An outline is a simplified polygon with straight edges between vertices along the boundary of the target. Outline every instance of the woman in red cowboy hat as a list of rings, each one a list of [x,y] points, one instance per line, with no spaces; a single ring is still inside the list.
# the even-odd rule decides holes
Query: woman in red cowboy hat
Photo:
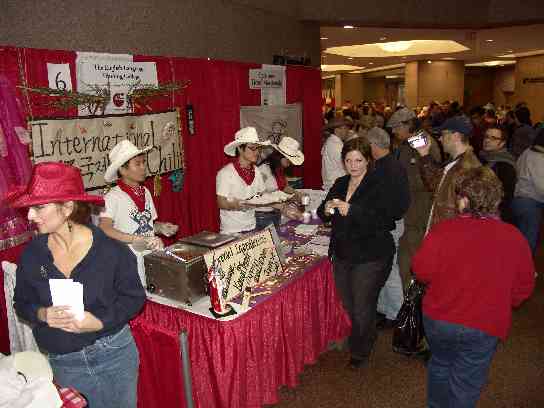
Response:
[[[47,353],[57,383],[61,386],[75,388],[85,395],[91,407],[136,407],[136,392],[139,357],[128,323],[140,310],[145,300],[145,292],[138,277],[135,255],[123,244],[108,237],[98,228],[88,223],[91,203],[103,205],[102,197],[85,193],[79,169],[62,163],[49,162],[35,165],[30,183],[24,191],[13,195],[8,202],[13,207],[29,207],[28,217],[36,226],[39,233],[27,246],[21,256],[17,271],[14,306],[18,315],[32,324],[35,338],[39,348]],[[78,317],[70,306],[53,305],[51,285],[68,279],[83,286],[83,314]]]

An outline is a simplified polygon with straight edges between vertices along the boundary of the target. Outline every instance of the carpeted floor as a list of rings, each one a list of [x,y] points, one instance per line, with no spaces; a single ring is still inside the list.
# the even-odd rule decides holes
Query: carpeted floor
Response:
[[[381,332],[369,365],[356,374],[345,368],[349,357],[345,352],[331,351],[323,354],[316,365],[307,367],[300,377],[300,384],[294,389],[283,388],[280,392],[281,402],[273,408],[318,408],[322,407],[391,408],[406,408],[425,407],[426,377],[426,368],[419,362],[391,352],[391,340],[392,330]],[[477,408],[544,408],[544,248],[541,250],[537,260],[538,279],[534,294],[522,307],[514,312],[512,330],[508,340],[500,345],[493,361],[489,380]]]

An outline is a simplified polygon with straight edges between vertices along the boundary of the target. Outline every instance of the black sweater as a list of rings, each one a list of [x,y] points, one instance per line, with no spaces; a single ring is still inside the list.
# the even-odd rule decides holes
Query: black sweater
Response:
[[[33,332],[39,347],[49,353],[62,354],[78,351],[91,344],[101,337],[116,333],[133,317],[137,314],[144,304],[146,296],[137,272],[136,258],[127,245],[108,237],[99,229],[93,226],[87,226],[92,230],[93,243],[88,253],[72,272],[70,278],[84,285],[84,309],[102,321],[104,328],[98,332],[72,333],[60,329],[52,328],[37,318],[37,308],[52,306],[49,284],[49,278],[61,279],[66,277],[54,265],[52,255],[47,245],[48,234],[39,235],[28,244],[21,256],[16,275],[16,285],[14,297],[14,305],[18,315],[33,325]]]
[[[330,190],[327,196],[318,209],[318,213],[321,219],[325,221],[332,220],[332,231],[329,255],[355,263],[369,262],[393,255],[395,250],[394,242],[390,231],[395,228],[395,220],[402,218],[410,204],[409,189],[405,169],[389,155],[375,162],[375,168],[367,173],[349,201],[350,207],[348,215],[344,217],[337,212],[333,215],[325,214],[324,207],[326,202],[335,198],[345,201],[350,177],[349,175],[338,178]]]

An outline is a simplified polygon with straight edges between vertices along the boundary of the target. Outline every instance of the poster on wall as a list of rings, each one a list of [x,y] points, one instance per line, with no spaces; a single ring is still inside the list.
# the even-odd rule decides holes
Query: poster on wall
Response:
[[[269,65],[263,64],[261,69],[249,69],[249,89],[261,89],[261,105],[286,105],[286,81],[285,66]]]
[[[297,140],[302,148],[303,144],[302,109],[301,104],[296,104],[265,106],[242,106],[240,109],[240,127],[252,126],[256,128],[259,138],[263,141],[268,140],[276,145],[285,136],[291,137]]]
[[[95,94],[97,87],[110,90],[110,101],[106,107],[105,114],[120,114],[132,112],[132,107],[126,97],[134,87],[140,85],[158,85],[157,72],[155,62],[133,62],[133,55],[119,54],[106,54],[100,53],[78,52],[76,62],[77,92]],[[93,114],[86,108],[80,107],[79,116],[87,116]]]
[[[183,150],[181,141],[178,111],[140,115],[114,115],[87,118],[39,119],[29,122],[32,136],[32,158],[35,163],[50,161],[60,161],[80,168],[86,190],[103,187],[107,185],[103,177],[106,169],[109,165],[109,151],[122,140],[128,139],[139,148],[153,146],[146,154],[146,172],[148,176],[169,172],[183,167]]]
[[[282,272],[282,264],[270,229],[266,229],[206,253],[204,259],[208,269],[213,265],[218,271],[220,282],[220,295],[225,301],[229,301],[245,291],[245,287],[251,287]]]

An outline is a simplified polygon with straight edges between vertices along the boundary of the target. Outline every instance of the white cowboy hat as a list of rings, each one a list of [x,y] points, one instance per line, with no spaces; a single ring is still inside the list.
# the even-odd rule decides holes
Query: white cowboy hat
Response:
[[[226,155],[232,156],[236,156],[236,148],[241,145],[246,144],[256,144],[264,146],[268,146],[271,144],[270,141],[260,141],[256,129],[253,127],[245,127],[236,132],[235,136],[235,140],[231,142],[224,147],[224,151]]]
[[[153,147],[147,147],[141,150],[138,149],[133,143],[126,139],[120,142],[111,150],[109,154],[110,164],[106,170],[104,175],[104,179],[108,182],[114,182],[118,177],[117,172],[119,168],[131,159],[150,150]]]
[[[272,146],[293,164],[297,166],[302,164],[304,161],[304,154],[299,150],[300,145],[298,141],[290,137],[284,136],[280,141],[278,145],[274,145]]]

